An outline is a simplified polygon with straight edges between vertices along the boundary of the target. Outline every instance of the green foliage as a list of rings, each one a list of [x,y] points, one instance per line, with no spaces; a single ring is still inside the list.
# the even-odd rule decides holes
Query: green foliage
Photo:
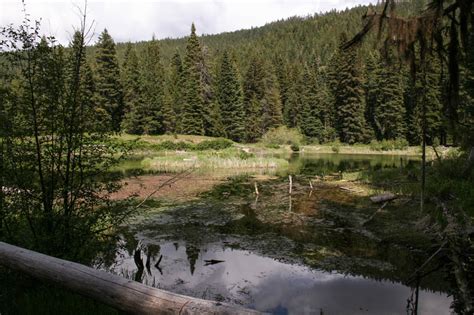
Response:
[[[233,146],[233,142],[227,139],[219,138],[220,139],[208,140],[207,140],[200,142],[194,146],[194,150],[200,151],[207,150],[222,150]]]
[[[272,129],[265,134],[262,138],[262,143],[269,145],[289,145],[293,144],[298,145],[302,143],[303,139],[303,135],[296,129],[291,129],[284,126]]]
[[[172,131],[173,119],[174,114],[171,106],[167,106],[165,101],[164,78],[164,70],[161,62],[159,42],[153,39],[152,41],[147,43],[144,53],[143,63],[141,71],[142,74],[141,83],[143,91],[143,103],[141,128],[143,128],[143,133],[148,135],[161,134]]]
[[[339,153],[340,151],[341,144],[339,140],[337,140],[331,143],[331,150],[335,153]]]
[[[200,66],[203,62],[203,57],[200,43],[197,37],[194,24],[192,24],[191,30],[191,34],[187,41],[184,65],[183,77],[184,81],[183,88],[183,105],[181,125],[181,131],[185,134],[204,135],[205,131],[204,126],[204,111],[203,88],[201,81],[201,70]]]
[[[112,231],[125,217],[126,205],[117,206],[108,196],[118,188],[117,178],[105,176],[103,172],[116,163],[123,152],[122,148],[111,141],[109,134],[95,123],[96,111],[92,76],[86,62],[85,47],[83,33],[76,32],[68,50],[45,38],[39,39],[37,29],[24,24],[18,30],[11,26],[0,35],[6,39],[1,44],[3,50],[8,44],[18,47],[29,47],[28,53],[18,50],[8,56],[15,70],[4,79],[15,84],[2,85],[6,97],[0,100],[0,121],[6,120],[13,122],[0,125],[0,221],[0,239],[21,246],[34,249],[47,254],[89,262],[95,254],[95,250],[112,239],[100,231]],[[104,46],[110,46],[107,36],[103,35]]]
[[[219,105],[218,111],[221,113],[221,119],[224,131],[225,131],[225,136],[235,141],[242,141],[244,138],[244,114],[242,100],[242,92],[236,68],[234,63],[231,59],[226,50],[223,55],[222,60],[217,78],[217,98]]]
[[[188,142],[181,141],[177,142],[170,141],[168,140],[161,142],[157,145],[153,145],[153,149],[158,150],[167,150],[171,151],[175,150],[182,151],[195,151],[218,150],[223,150],[229,148],[233,146],[233,142],[227,139],[221,138],[210,140],[205,140],[195,144]]]
[[[358,143],[366,141],[367,137],[367,128],[364,114],[365,110],[364,94],[362,81],[361,64],[357,51],[354,47],[346,51],[339,50],[334,56],[331,62],[330,85],[335,100],[336,126],[341,141],[350,144]],[[341,39],[341,43],[346,42],[347,38],[343,33]]]
[[[293,143],[290,145],[290,149],[294,152],[299,152],[300,150],[300,146],[298,144],[294,143]]]
[[[367,62],[367,70],[366,97],[368,116],[376,135],[378,139],[397,139],[405,136],[405,115],[403,78],[400,65],[388,62],[384,58],[375,52],[369,58]]]
[[[95,69],[96,75],[96,87],[98,107],[108,113],[108,121],[105,122],[110,130],[115,131],[119,131],[124,113],[123,92],[122,85],[120,81],[120,70],[116,55],[115,43],[105,28],[99,37],[99,41],[97,44],[96,56],[95,61],[96,65]]]
[[[143,134],[144,124],[143,97],[138,59],[133,46],[129,43],[128,43],[123,66],[122,67],[122,83],[124,91],[124,98],[125,114],[122,123],[122,129],[126,132],[132,134]]]
[[[384,151],[399,150],[403,150],[407,148],[408,148],[409,144],[407,140],[402,138],[401,139],[389,140],[381,140],[383,141],[372,140],[370,143],[370,149],[374,151]]]

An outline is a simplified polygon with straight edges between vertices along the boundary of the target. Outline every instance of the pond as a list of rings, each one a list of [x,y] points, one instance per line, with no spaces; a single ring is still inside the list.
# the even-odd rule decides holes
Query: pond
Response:
[[[323,176],[335,176],[339,174],[372,172],[383,169],[409,168],[420,161],[416,158],[393,156],[371,156],[327,154],[289,155],[289,168],[270,176],[237,176],[220,183],[199,194],[198,198],[172,203],[153,203],[126,227],[112,263],[100,267],[152,286],[195,297],[231,303],[275,314],[406,314],[407,300],[415,296],[414,283],[407,284],[411,274],[429,257],[430,238],[416,230],[416,204],[405,201],[397,201],[385,207],[378,217],[369,223],[367,219],[380,207],[368,202],[368,197],[349,181],[317,181]],[[424,278],[420,284],[418,307],[419,314],[449,314],[452,300],[448,295],[449,284],[444,281],[442,269]],[[137,250],[147,268],[138,270],[134,257]],[[288,193],[288,173],[293,176],[292,195]],[[254,195],[254,184],[258,182],[259,196]],[[193,178],[195,187],[200,185],[199,178]],[[314,180],[312,190],[308,180]]]

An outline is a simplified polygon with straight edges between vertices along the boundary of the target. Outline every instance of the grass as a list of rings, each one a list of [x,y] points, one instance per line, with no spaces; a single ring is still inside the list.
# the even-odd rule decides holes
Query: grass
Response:
[[[150,155],[159,151],[193,151],[218,150],[224,149],[228,147],[232,147],[258,154],[264,155],[275,154],[287,154],[292,152],[291,143],[269,143],[267,138],[257,143],[243,144],[245,143],[234,143],[229,140],[204,136],[184,135],[146,135],[140,136],[124,134],[115,137],[117,142],[131,145],[131,155]],[[331,143],[321,144],[299,145],[300,148],[299,153],[327,153],[350,154],[387,155],[396,155],[421,156],[421,146],[414,146],[398,145],[389,141],[381,142],[374,141],[370,144],[360,144],[348,145],[337,141]],[[445,155],[457,150],[456,148],[437,147],[438,153]],[[435,152],[431,147],[427,147],[427,155],[430,159],[435,157]],[[229,145],[222,145],[227,141]]]
[[[206,171],[220,170],[224,169],[231,170],[238,170],[242,171],[249,170],[277,171],[288,167],[288,161],[279,158],[265,157],[258,157],[252,154],[248,154],[235,148],[225,149],[225,150],[206,152],[189,152],[165,156],[158,156],[150,158],[145,158],[141,165],[146,169],[163,172],[181,172],[188,169],[193,168]]]

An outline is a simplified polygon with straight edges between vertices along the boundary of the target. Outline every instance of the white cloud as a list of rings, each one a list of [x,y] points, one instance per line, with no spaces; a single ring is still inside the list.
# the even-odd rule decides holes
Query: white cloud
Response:
[[[88,21],[95,21],[95,28],[96,36],[106,27],[117,42],[146,40],[150,39],[153,33],[158,38],[186,36],[189,32],[191,22],[195,22],[199,34],[212,34],[240,29],[260,26],[272,21],[297,15],[304,16],[333,9],[340,10],[362,4],[367,4],[374,1],[368,0],[256,0],[88,0]],[[79,24],[78,7],[83,7],[85,3],[81,0],[26,0],[27,11],[33,19],[42,18],[42,31],[47,34],[52,34],[62,43],[67,43],[70,38],[73,27]],[[20,23],[23,17],[21,0],[0,0],[0,25],[11,23]]]

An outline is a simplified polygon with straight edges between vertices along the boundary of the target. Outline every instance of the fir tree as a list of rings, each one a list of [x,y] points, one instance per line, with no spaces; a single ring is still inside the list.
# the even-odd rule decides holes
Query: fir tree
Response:
[[[347,143],[352,144],[365,141],[367,137],[366,123],[364,114],[365,112],[365,107],[363,85],[360,62],[357,52],[354,47],[345,51],[339,49],[335,55],[332,62],[331,77],[331,88],[334,95],[336,119],[336,127],[341,141]],[[342,34],[341,41],[342,43],[346,42],[346,37]]]
[[[165,85],[164,70],[161,61],[159,44],[157,40],[154,39],[145,46],[144,59],[142,73],[143,99],[144,106],[143,115],[143,130],[145,134],[161,134],[165,132],[163,122],[164,116],[164,112],[166,109],[166,115],[173,115],[165,107],[165,96],[164,83]]]
[[[302,80],[303,92],[302,94],[300,120],[299,126],[303,134],[311,138],[316,138],[321,141],[323,138],[324,130],[324,126],[322,121],[323,117],[323,110],[321,107],[324,105],[321,101],[319,93],[320,86],[318,86],[317,75],[317,69],[310,67],[306,67],[304,73]]]
[[[116,55],[115,43],[106,28],[100,35],[97,45],[96,58],[96,87],[98,106],[107,112],[109,116],[109,122],[110,130],[119,131],[124,112],[123,95],[122,86],[120,80],[120,70]]]
[[[224,51],[217,79],[217,98],[223,127],[225,131],[225,136],[235,141],[242,141],[244,138],[244,114],[242,102],[242,92],[238,77],[238,74],[234,63],[231,59],[226,51]]]
[[[139,71],[139,64],[137,56],[131,43],[128,43],[125,53],[123,66],[122,67],[122,82],[124,93],[124,102],[125,114],[122,123],[122,128],[125,132],[133,134],[143,134],[144,126],[145,125],[143,109],[141,85],[141,75]]]
[[[301,96],[303,92],[301,91],[304,81],[303,83],[301,79],[297,67],[292,67],[290,72],[288,75],[289,80],[286,84],[286,96],[284,97],[285,101],[282,105],[283,105],[283,113],[284,121],[287,126],[291,128],[296,128],[299,124],[300,116],[300,112]]]
[[[254,56],[251,60],[249,67],[245,75],[244,84],[244,108],[246,121],[245,126],[246,135],[245,136],[247,142],[254,142],[263,135],[262,120],[262,108],[261,101],[265,94],[265,71],[263,61],[258,56]]]
[[[183,66],[179,52],[176,52],[173,56],[171,62],[170,73],[168,81],[167,89],[168,101],[172,111],[175,115],[174,120],[174,131],[179,133],[183,132],[182,124],[183,106],[184,102],[183,101],[184,92],[183,94],[184,86],[184,73]]]
[[[202,53],[200,44],[196,34],[196,30],[193,22],[191,29],[191,34],[187,41],[184,68],[184,81],[183,98],[184,102],[183,107],[181,123],[181,131],[186,134],[204,135],[205,129],[204,131],[203,111],[203,93],[201,83],[201,73],[200,68]]]
[[[374,72],[371,77],[375,80],[370,89],[371,102],[375,102],[370,106],[372,110],[374,129],[380,140],[383,139],[391,139],[404,138],[406,129],[404,120],[405,116],[404,100],[402,80],[399,67],[387,62],[379,56],[377,62]]]

